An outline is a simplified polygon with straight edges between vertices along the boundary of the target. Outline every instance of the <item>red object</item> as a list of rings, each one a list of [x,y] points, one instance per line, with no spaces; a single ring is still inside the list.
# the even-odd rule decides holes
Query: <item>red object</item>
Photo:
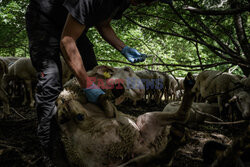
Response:
[[[41,72],[41,76],[44,77],[45,76],[43,72]]]

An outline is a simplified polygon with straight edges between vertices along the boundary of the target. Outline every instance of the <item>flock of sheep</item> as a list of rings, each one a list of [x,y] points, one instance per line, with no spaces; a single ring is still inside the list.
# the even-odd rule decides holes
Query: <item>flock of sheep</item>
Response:
[[[9,103],[11,99],[15,98],[16,95],[23,95],[23,98],[22,105],[27,105],[27,103],[30,107],[34,107],[35,103],[34,96],[34,84],[36,83],[37,73],[35,69],[32,65],[30,58],[20,57],[2,57],[0,60],[1,68],[6,69],[0,71],[0,81],[1,79],[0,85],[1,89],[0,90],[0,98],[3,104],[3,113],[0,113],[0,118],[2,118],[10,114],[10,110]],[[72,74],[71,70],[70,70],[66,64],[63,59],[61,59],[63,71],[63,80],[62,78],[63,83],[64,83],[69,80]]]
[[[195,76],[196,80],[196,83],[192,91],[196,93],[195,103],[193,105],[193,110],[200,112],[218,116],[221,118],[228,118],[229,111],[232,113],[241,113],[240,115],[244,118],[250,118],[250,78],[240,76],[218,71],[204,71]],[[28,105],[33,108],[35,104],[34,97],[34,85],[36,82],[36,71],[33,67],[30,58],[6,57],[0,57],[0,77],[1,81],[0,90],[0,98],[3,104],[3,112],[0,113],[0,117],[2,118],[10,113],[9,101],[14,98],[16,94],[20,94],[22,91],[23,99],[22,105],[30,104]],[[157,105],[164,101],[168,103],[164,110],[173,110],[178,106],[178,102],[170,102],[181,100],[184,89],[183,84],[184,78],[179,77],[175,77],[166,73],[149,71],[143,70],[145,71],[136,71],[135,73],[141,80],[145,89],[145,94],[143,98],[147,104],[153,102],[157,104]],[[63,85],[72,77],[72,73],[62,58],[63,78]],[[201,119],[196,119],[196,121],[204,121],[205,116],[203,115]],[[141,97],[133,100],[135,106],[137,100],[141,100]]]
[[[83,164],[87,162],[82,159],[87,157],[96,158],[88,163],[98,163],[102,162],[109,163],[113,160],[115,164],[124,162],[124,156],[129,156],[134,155],[136,150],[138,155],[143,155],[149,152],[153,153],[168,148],[167,143],[171,142],[169,134],[172,128],[166,130],[166,127],[173,122],[181,122],[186,123],[210,121],[223,121],[222,119],[229,117],[229,113],[240,113],[238,118],[249,119],[250,115],[250,77],[244,77],[223,72],[217,71],[204,71],[194,76],[189,76],[189,82],[183,78],[177,78],[165,73],[145,71],[140,71],[134,72],[131,67],[116,68],[104,66],[99,66],[88,72],[89,76],[105,80],[112,78],[127,80],[122,83],[122,91],[118,89],[107,89],[106,95],[115,96],[115,104],[120,104],[127,98],[133,100],[135,105],[137,100],[145,100],[147,104],[154,101],[157,105],[164,100],[169,103],[165,107],[162,112],[154,112],[141,115],[137,118],[120,113],[112,103],[103,97],[103,110],[87,102],[86,97],[82,96],[82,92],[75,77],[72,80],[72,73],[62,58],[62,62],[64,91],[60,95],[58,99],[58,120],[65,136],[64,140],[66,147],[71,141],[69,149],[77,143],[84,143],[81,147],[77,146],[76,150],[80,152],[74,156],[71,149],[65,151],[71,155],[73,160],[77,157],[79,164]],[[0,112],[1,119],[10,114],[9,102],[20,88],[24,91],[24,99],[23,104],[29,104],[30,107],[34,107],[34,87],[31,85],[36,82],[36,72],[29,58],[1,57],[0,62],[0,99],[3,104],[3,112]],[[99,152],[104,153],[93,157],[87,152],[82,152],[96,146],[98,142],[102,145],[106,142],[108,148],[112,150],[110,162],[106,162],[107,159],[103,158],[107,153],[103,147],[93,149],[92,152],[100,148]],[[133,78],[137,82],[131,82],[124,78]],[[159,144],[157,149],[152,147],[152,143]],[[138,141],[138,148],[132,148]],[[120,137],[126,133],[121,143]],[[117,83],[113,83],[113,87],[117,88]],[[95,140],[90,140],[92,136],[96,136]],[[106,135],[106,137],[98,137],[98,135]],[[96,128],[95,130],[90,132],[92,128]],[[119,146],[114,143],[120,142]],[[81,158],[77,156],[84,154]],[[71,129],[76,129],[76,133]],[[130,141],[130,147],[127,147]],[[94,166],[90,164],[85,166]],[[134,161],[139,162],[136,158]],[[162,135],[165,136],[164,141]],[[192,102],[195,98],[195,103]],[[123,149],[122,144],[125,144]],[[111,121],[114,117],[116,119]],[[182,99],[182,102],[178,101]],[[78,147],[83,149],[77,149]]]

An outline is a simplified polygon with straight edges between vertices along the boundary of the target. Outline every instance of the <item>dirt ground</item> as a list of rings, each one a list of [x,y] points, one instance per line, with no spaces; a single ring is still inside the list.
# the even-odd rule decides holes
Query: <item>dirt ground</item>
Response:
[[[11,116],[4,120],[0,120],[0,166],[12,167],[33,166],[42,166],[42,162],[41,151],[39,147],[39,143],[36,134],[36,129],[37,125],[36,114],[35,110],[28,107],[20,107],[21,105],[17,102],[12,102]],[[242,132],[241,129],[245,125],[230,126],[209,125],[201,124],[189,128],[190,138],[186,144],[178,150],[173,161],[173,167],[199,167],[204,166],[202,162],[202,148],[205,142],[209,140],[213,140],[218,141],[222,143],[229,144],[234,136],[238,135]],[[146,112],[158,111],[162,111],[166,104],[157,105],[155,104],[148,105],[142,102],[137,104],[137,106],[131,106],[131,102],[127,102],[117,108],[124,113],[128,113],[132,115],[137,116]],[[25,119],[20,116],[17,114],[21,114]],[[2,109],[0,107],[0,112]]]

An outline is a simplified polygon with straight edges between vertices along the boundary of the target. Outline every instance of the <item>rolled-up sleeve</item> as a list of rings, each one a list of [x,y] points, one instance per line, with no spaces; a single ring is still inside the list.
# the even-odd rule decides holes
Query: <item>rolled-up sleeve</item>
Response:
[[[90,0],[65,0],[64,4],[63,5],[68,11],[72,16],[73,17],[81,24],[86,24],[87,20],[86,19],[91,13],[92,1]]]

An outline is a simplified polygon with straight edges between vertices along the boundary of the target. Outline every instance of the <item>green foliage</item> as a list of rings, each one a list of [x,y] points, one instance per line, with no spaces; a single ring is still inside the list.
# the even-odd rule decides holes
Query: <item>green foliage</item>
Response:
[[[230,53],[225,51],[216,38],[228,46],[231,50],[235,51],[235,42],[239,44],[235,30],[233,17],[231,15],[215,16],[210,16],[193,14],[186,10],[182,10],[184,5],[188,5],[203,9],[226,10],[230,8],[229,1],[214,0],[210,1],[189,0],[187,1],[174,1],[174,7],[177,12],[176,14],[169,5],[157,3],[149,7],[142,6],[130,7],[125,13],[125,17],[117,21],[112,21],[112,25],[119,38],[129,46],[135,48],[141,52],[152,56],[148,57],[145,62],[138,64],[151,64],[153,63],[181,65],[200,65],[198,53],[203,65],[216,63],[226,61],[221,58],[208,46],[212,46],[218,48],[216,51],[227,58],[231,58]],[[28,42],[25,27],[25,12],[28,1],[26,0],[19,1],[14,0],[0,2],[0,56],[28,56]],[[103,40],[95,29],[91,28],[87,34],[94,45],[95,52],[98,59],[107,60],[111,62],[105,61],[100,61],[99,64],[103,64],[115,66],[122,66],[127,65],[110,61],[113,60],[123,61],[128,63],[122,55]],[[202,70],[198,67],[194,68],[175,66],[154,66],[146,67],[151,70],[169,71],[173,71],[173,74],[180,76],[186,74],[185,70],[195,70],[195,72]],[[244,27],[249,27],[249,21],[248,12],[242,14]],[[214,67],[210,69],[214,69],[224,71],[230,68],[233,65],[229,64]],[[238,56],[246,59],[247,55],[243,53],[241,47]],[[243,6],[248,3],[247,0],[238,2]],[[250,29],[246,28],[246,33],[249,37]],[[241,73],[240,68],[237,68],[236,73]],[[138,67],[132,67],[135,69],[142,69]],[[202,27],[201,22],[206,28]],[[198,43],[203,40],[204,42]]]
[[[24,16],[26,7],[28,1],[5,1],[1,3],[0,4],[0,55],[3,56],[28,56],[28,46],[27,37],[25,29],[25,20]]]

